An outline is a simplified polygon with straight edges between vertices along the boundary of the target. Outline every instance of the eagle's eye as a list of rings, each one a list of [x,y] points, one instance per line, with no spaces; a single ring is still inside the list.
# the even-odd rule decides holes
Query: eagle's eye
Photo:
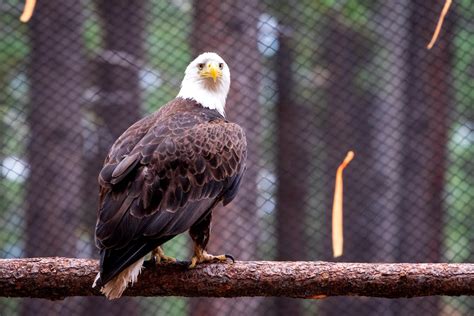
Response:
[[[224,66],[224,64],[223,63],[219,63],[218,67],[219,65],[219,69],[221,69],[222,70]]]
[[[204,63],[199,63],[198,65],[198,69],[201,70],[204,68]]]

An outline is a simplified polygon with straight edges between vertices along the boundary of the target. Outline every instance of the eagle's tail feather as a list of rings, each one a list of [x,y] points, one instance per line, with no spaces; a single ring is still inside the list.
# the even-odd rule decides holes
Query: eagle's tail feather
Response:
[[[109,281],[101,288],[101,292],[110,300],[120,298],[127,287],[129,283],[135,283],[142,269],[143,263],[145,258],[143,257],[125,269],[116,276]],[[96,280],[98,279],[96,276]]]

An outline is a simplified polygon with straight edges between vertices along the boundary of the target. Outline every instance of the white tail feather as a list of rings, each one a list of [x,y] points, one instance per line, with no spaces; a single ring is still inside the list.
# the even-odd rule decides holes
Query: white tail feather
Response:
[[[143,257],[120,273],[115,277],[108,282],[101,288],[101,292],[110,300],[120,298],[122,294],[127,287],[129,283],[134,284],[137,280],[140,273],[142,269],[143,263],[145,258]],[[94,287],[99,276],[99,274],[95,279],[93,286]]]

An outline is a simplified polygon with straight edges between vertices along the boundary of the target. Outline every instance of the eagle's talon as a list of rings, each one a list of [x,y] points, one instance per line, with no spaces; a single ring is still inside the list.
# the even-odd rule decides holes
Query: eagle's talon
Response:
[[[149,269],[147,268],[151,268],[157,265],[157,262],[154,256],[151,256],[150,259],[144,261],[143,266],[143,267]]]
[[[229,259],[233,262],[231,263],[235,263],[235,260],[233,256],[228,254],[225,254],[226,259]]]
[[[197,256],[193,256],[191,259],[191,263],[189,264],[188,269],[193,269],[197,266],[198,260]]]
[[[160,259],[158,263],[173,263],[177,262],[177,259],[173,257],[167,256],[162,256],[158,258],[160,258]]]
[[[174,263],[178,260],[177,259],[169,256],[166,256],[162,248],[159,245],[152,253],[152,258],[154,261],[156,265],[164,263]]]
[[[162,257],[158,260],[156,260],[156,264],[161,264],[176,263],[177,261],[177,259],[172,257],[168,257],[164,258]]]
[[[235,261],[233,257],[233,256],[227,254],[219,255],[211,255],[209,254],[205,251],[199,251],[191,258],[191,264],[187,267],[190,269],[194,269],[197,265],[197,264],[209,262],[226,262],[228,258],[229,259],[231,259],[234,263]]]

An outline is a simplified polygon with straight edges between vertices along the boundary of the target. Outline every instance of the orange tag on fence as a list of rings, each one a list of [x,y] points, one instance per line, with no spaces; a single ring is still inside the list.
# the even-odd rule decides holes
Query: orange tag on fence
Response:
[[[29,21],[32,16],[36,4],[36,0],[26,0],[26,1],[23,12],[20,18],[20,21],[25,23]]]
[[[354,151],[349,151],[344,160],[338,168],[336,173],[335,190],[333,203],[332,216],[332,233],[333,255],[335,257],[340,257],[343,253],[343,179],[342,174],[344,169],[350,162],[354,157]]]
[[[438,37],[442,27],[445,17],[449,10],[452,0],[446,0],[439,18],[434,32],[432,36],[431,40],[427,46],[428,49],[431,49],[434,45],[437,40]]]

